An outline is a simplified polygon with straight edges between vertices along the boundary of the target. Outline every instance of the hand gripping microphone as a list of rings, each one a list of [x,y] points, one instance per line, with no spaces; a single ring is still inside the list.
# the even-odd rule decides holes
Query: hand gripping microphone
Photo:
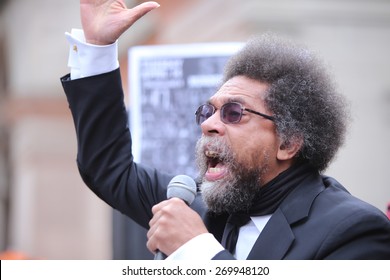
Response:
[[[172,178],[167,187],[167,198],[169,199],[175,197],[182,199],[188,206],[194,201],[196,194],[196,184],[194,180],[190,177],[185,175],[178,175]],[[163,260],[167,257],[165,254],[157,250],[155,255],[154,260]]]

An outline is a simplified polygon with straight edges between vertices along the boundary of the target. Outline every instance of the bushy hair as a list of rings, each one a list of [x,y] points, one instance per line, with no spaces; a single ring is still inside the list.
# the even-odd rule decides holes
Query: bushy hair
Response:
[[[225,68],[224,82],[235,76],[242,75],[255,80],[269,84],[269,88],[264,99],[264,104],[273,114],[276,118],[275,122],[277,133],[284,145],[288,145],[297,141],[302,141],[302,146],[296,158],[307,162],[320,171],[325,170],[344,141],[349,116],[345,99],[336,92],[334,85],[323,65],[309,50],[293,42],[268,33],[264,35],[252,38],[243,48],[229,60]]]

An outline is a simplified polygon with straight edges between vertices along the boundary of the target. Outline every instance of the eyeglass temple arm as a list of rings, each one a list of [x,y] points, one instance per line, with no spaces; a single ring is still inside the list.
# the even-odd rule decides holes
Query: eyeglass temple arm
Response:
[[[244,110],[258,115],[263,117],[272,121],[275,121],[275,118],[272,116],[267,115],[253,110],[245,108]]]

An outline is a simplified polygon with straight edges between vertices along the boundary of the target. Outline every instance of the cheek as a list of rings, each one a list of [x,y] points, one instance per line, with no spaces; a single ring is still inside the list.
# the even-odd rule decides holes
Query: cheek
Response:
[[[237,161],[243,164],[253,166],[257,166],[265,161],[272,161],[272,159],[276,159],[276,157],[278,150],[278,143],[274,133],[270,133],[272,132],[254,133],[253,132],[240,137],[232,138],[231,141],[232,148],[236,156]]]

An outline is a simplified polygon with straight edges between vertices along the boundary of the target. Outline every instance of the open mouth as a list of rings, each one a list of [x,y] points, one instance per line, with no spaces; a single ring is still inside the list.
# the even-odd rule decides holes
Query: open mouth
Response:
[[[220,179],[226,175],[227,169],[224,163],[223,159],[217,151],[207,150],[205,151],[205,155],[207,158],[207,164],[208,168],[205,177],[208,181],[215,181]]]

